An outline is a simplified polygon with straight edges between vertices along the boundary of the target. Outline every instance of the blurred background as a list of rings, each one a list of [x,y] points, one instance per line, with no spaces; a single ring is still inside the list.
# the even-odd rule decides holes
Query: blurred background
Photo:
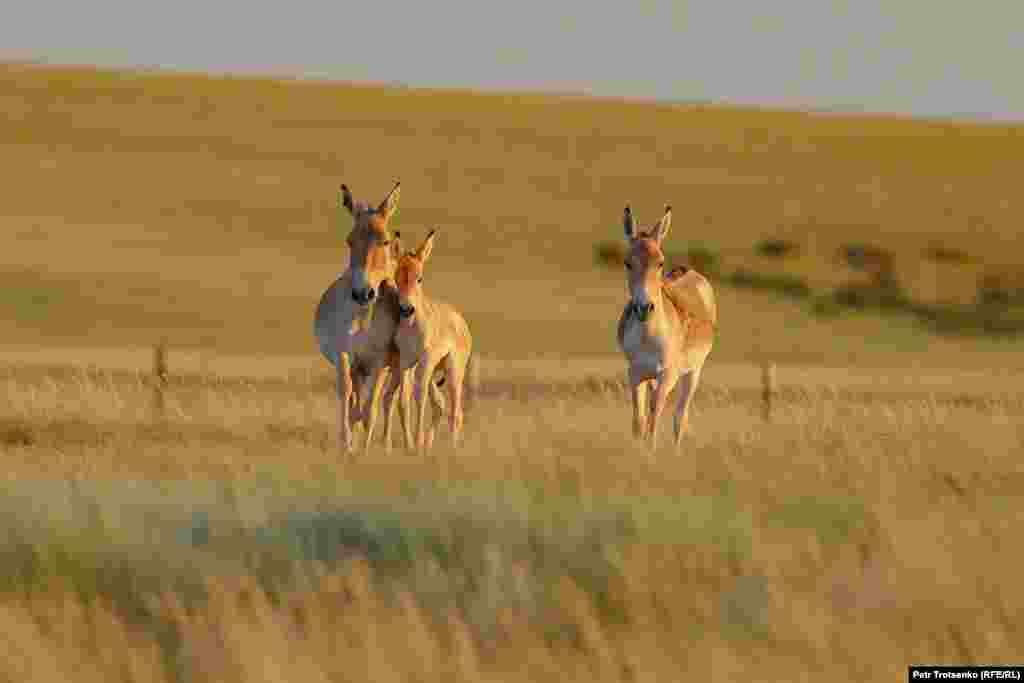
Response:
[[[780,2],[755,11],[737,2],[645,2],[597,8],[581,2],[534,4],[193,3],[143,4],[106,0],[82,7],[43,2],[26,5],[0,29],[3,57],[2,170],[19,185],[1,208],[7,242],[0,258],[4,338],[10,343],[145,347],[164,335],[174,345],[242,352],[314,353],[308,322],[319,294],[348,260],[341,237],[349,225],[334,210],[338,182],[348,182],[360,198],[377,202],[396,177],[405,182],[399,225],[414,241],[436,226],[443,230],[432,280],[438,294],[459,294],[485,354],[513,358],[615,354],[613,327],[624,298],[619,221],[622,205],[632,201],[642,223],[654,220],[666,202],[679,208],[667,246],[672,262],[687,263],[712,275],[723,299],[719,360],[739,362],[764,359],[815,364],[991,364],[990,351],[1011,351],[1004,363],[1019,363],[1013,338],[1024,325],[1017,236],[1022,214],[1015,177],[1024,96],[1013,80],[1024,46],[1012,36],[1024,12],[1016,2],[989,3],[984,10],[919,2]],[[542,96],[551,92],[602,98]]]

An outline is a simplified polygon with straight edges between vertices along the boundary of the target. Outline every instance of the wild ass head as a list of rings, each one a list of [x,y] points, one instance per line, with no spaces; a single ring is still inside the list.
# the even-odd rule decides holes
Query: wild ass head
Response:
[[[637,229],[630,207],[626,206],[624,210],[623,221],[624,232],[628,247],[625,264],[630,295],[630,307],[639,320],[645,321],[655,309],[656,303],[661,300],[658,295],[661,290],[665,257],[662,248],[662,243],[669,231],[671,224],[671,207],[666,205],[664,214],[658,222],[646,231]]]
[[[389,232],[389,223],[397,208],[400,191],[400,183],[396,182],[393,188],[375,209],[363,201],[355,201],[348,187],[342,183],[340,190],[340,202],[353,216],[353,226],[346,240],[350,253],[350,265],[353,301],[362,306],[368,305],[376,296],[381,282],[391,276],[394,264],[398,254],[400,232]]]
[[[423,295],[423,276],[425,264],[429,258],[432,251],[436,230],[431,230],[419,248],[402,256],[399,260],[395,275],[395,280],[398,291],[399,301],[399,315],[402,323],[409,324],[413,322],[417,307],[421,306]]]

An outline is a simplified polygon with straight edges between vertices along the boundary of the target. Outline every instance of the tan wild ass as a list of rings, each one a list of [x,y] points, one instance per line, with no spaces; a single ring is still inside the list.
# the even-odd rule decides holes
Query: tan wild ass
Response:
[[[436,230],[432,230],[418,249],[401,257],[395,275],[399,301],[399,325],[394,339],[399,352],[399,363],[403,372],[415,368],[413,391],[413,409],[408,413],[415,418],[415,445],[421,452],[429,449],[433,440],[435,425],[427,428],[425,424],[427,407],[424,392],[434,385],[431,379],[438,368],[444,370],[448,393],[449,424],[454,446],[459,444],[463,423],[463,389],[472,350],[473,340],[467,323],[462,315],[451,305],[425,296],[423,285],[424,269],[433,249]],[[389,409],[400,379],[397,373],[392,373],[384,398],[385,412]]]
[[[668,402],[670,392],[679,384],[680,390],[674,423],[675,444],[678,449],[683,433],[689,432],[689,409],[699,383],[704,363],[712,348],[717,314],[713,290],[704,276],[692,270],[676,269],[666,277],[663,273],[664,259],[662,244],[671,227],[671,207],[666,206],[664,216],[648,231],[637,231],[631,211],[628,205],[624,211],[623,226],[629,250],[625,260],[630,298],[619,320],[617,336],[618,344],[627,359],[633,409],[633,428],[635,436],[648,440],[652,449],[656,446],[659,419]]]
[[[366,423],[366,450],[370,447],[380,399],[381,376],[399,361],[393,340],[398,320],[398,297],[392,281],[395,264],[400,253],[399,235],[390,233],[388,225],[397,208],[400,186],[398,182],[376,208],[354,199],[347,185],[340,186],[340,208],[347,209],[353,219],[353,226],[346,239],[350,252],[349,268],[323,293],[315,313],[314,330],[322,353],[336,369],[339,406],[339,438],[342,448],[351,453],[354,449],[352,429],[360,420]],[[406,413],[408,400],[401,400],[399,407],[408,447],[411,436]],[[390,442],[391,411],[385,414],[384,440]]]

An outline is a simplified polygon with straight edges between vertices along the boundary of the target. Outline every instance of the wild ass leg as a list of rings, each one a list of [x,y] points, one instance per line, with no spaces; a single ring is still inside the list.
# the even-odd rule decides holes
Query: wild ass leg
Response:
[[[681,443],[683,434],[690,432],[689,418],[689,410],[701,377],[702,367],[698,367],[684,374],[681,380],[680,393],[674,420],[674,428],[675,438],[677,449]]]
[[[441,421],[446,410],[446,401],[444,392],[438,386],[436,382],[430,382],[430,394],[433,407],[434,420],[431,435],[436,432],[436,430],[440,425]]]
[[[399,400],[399,411],[401,415],[401,427],[406,440],[406,447],[409,447],[410,438],[408,434],[407,410],[403,403],[403,399],[407,393],[406,388],[408,381],[404,381],[404,374],[398,367],[392,367],[389,372],[387,382],[381,399],[385,418],[385,432],[389,431],[391,419],[391,414],[394,408],[394,401],[397,392]],[[391,438],[385,438],[385,449],[386,453],[391,453]]]
[[[428,430],[426,422],[427,402],[431,374],[428,370],[429,359],[422,358],[416,373],[414,392],[414,399],[416,420],[415,441],[416,450],[422,453],[426,451]]]
[[[415,441],[417,450],[425,451],[427,432],[426,415],[429,386],[432,382],[434,365],[433,359],[425,352],[420,358],[415,371],[414,399],[416,419]]]
[[[643,438],[645,431],[645,420],[647,397],[647,387],[646,382],[641,379],[639,375],[631,370],[629,374],[633,412],[633,433],[636,438]]]
[[[447,377],[449,401],[449,424],[453,447],[458,447],[460,443],[464,417],[463,412],[463,387],[468,361],[468,355],[459,353],[453,353],[448,357],[447,368]]]
[[[382,399],[385,405],[389,402],[393,405],[397,397],[399,416],[406,449],[410,451],[415,448],[416,437],[414,416],[418,414],[414,397],[416,368],[404,371],[396,381],[388,383]],[[433,422],[427,433],[428,448],[432,441],[434,429],[441,419],[445,410],[445,399],[444,395],[434,382],[428,382],[428,389],[429,396],[433,409]],[[386,416],[389,409],[385,406],[384,410]],[[398,372],[392,369],[392,373]]]
[[[413,422],[414,414],[413,392],[416,384],[416,372],[414,368],[402,372],[395,382],[395,388],[396,394],[392,396],[392,402],[397,398],[399,425],[401,429],[401,436],[406,444],[406,451],[412,452],[415,438]]]
[[[428,391],[431,408],[431,419],[426,428],[425,443],[426,450],[430,450],[436,437],[437,432],[440,427],[446,407],[445,393],[438,385],[438,380],[447,381],[448,366],[451,358],[445,358],[435,366],[428,382]]]
[[[648,418],[648,426],[647,435],[652,451],[656,446],[658,429],[660,418],[667,404],[669,395],[678,378],[678,374],[663,370],[655,380],[652,404]]]
[[[394,404],[393,400],[385,404],[382,398],[382,407],[384,423],[383,427],[382,442],[386,452],[390,452],[391,448],[393,420],[394,420]],[[393,358],[389,359],[389,364],[385,367],[386,377],[383,384],[386,390],[391,384],[391,379],[397,375],[399,383],[401,385],[403,376],[399,369],[397,353]],[[399,419],[404,423],[405,419],[405,413],[403,408]]]
[[[400,413],[405,447],[406,451],[410,452],[414,450],[415,446],[414,424],[415,406],[413,399],[415,376],[415,371],[411,369],[403,372],[400,382],[400,390],[398,408]]]
[[[372,441],[381,406],[381,397],[382,381],[386,368],[379,364],[375,364],[371,367],[367,384],[368,389],[365,406],[367,417],[365,424],[365,439],[364,452],[368,453],[372,445]]]
[[[366,411],[366,401],[364,397],[364,393],[366,386],[366,380],[365,369],[354,361],[351,366],[352,386],[352,391],[350,401],[350,410],[349,421],[354,435],[356,427],[362,425],[365,427]]]
[[[338,358],[337,373],[337,393],[339,408],[339,444],[341,449],[347,453],[351,453],[353,447],[352,436],[352,424],[350,420],[350,411],[352,407],[353,385],[350,356],[346,353],[341,353]]]
[[[386,451],[390,450],[392,426],[392,411],[393,405],[384,405],[382,400],[382,415],[383,421],[381,437],[381,443],[385,448]],[[382,384],[385,388],[388,386],[392,371],[390,367],[386,367],[382,376]]]
[[[412,370],[401,371],[399,363],[395,361],[388,370],[389,374],[382,397],[382,408],[385,419],[385,424],[389,426],[394,417],[395,399],[397,399],[400,426],[406,450],[412,450],[414,438],[412,420],[413,412],[410,408],[412,400],[413,382]],[[386,452],[391,452],[390,430],[384,442]]]

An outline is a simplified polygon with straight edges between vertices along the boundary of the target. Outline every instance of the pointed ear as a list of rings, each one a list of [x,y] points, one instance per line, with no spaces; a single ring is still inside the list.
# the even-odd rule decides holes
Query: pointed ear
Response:
[[[347,209],[350,213],[354,214],[355,212],[353,196],[346,184],[340,184],[340,205]]]
[[[391,251],[392,257],[396,262],[400,259],[402,254],[401,243],[401,233],[395,230],[393,239],[391,241]]]
[[[652,238],[659,243],[661,243],[667,235],[671,226],[671,217],[672,211],[671,206],[666,205],[664,215],[660,220],[650,231]]]
[[[437,229],[432,229],[422,244],[417,251],[416,254],[417,259],[424,263],[428,260],[431,254],[433,247]]]
[[[623,217],[623,225],[625,238],[629,240],[633,239],[636,235],[635,222],[629,205],[627,205],[624,210]]]
[[[377,211],[385,220],[389,220],[393,215],[397,208],[398,201],[400,194],[400,182],[396,182],[393,188],[379,205]]]

